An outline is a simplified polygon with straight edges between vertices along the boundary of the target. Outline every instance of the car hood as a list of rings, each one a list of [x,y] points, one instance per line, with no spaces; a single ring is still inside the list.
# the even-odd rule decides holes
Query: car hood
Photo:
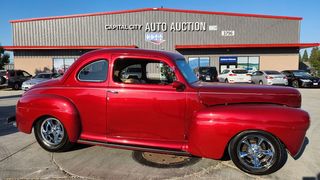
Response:
[[[284,105],[292,107],[301,107],[301,95],[298,90],[290,87],[265,86],[261,85],[254,85],[248,84],[244,85],[236,84],[214,83],[197,82],[193,84],[193,87],[197,89],[199,97],[202,103],[208,106],[226,104],[249,103],[258,103],[277,104]]]

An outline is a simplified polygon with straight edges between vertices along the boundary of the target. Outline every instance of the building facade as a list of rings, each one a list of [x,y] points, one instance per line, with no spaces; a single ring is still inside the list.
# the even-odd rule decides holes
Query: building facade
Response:
[[[201,11],[158,8],[141,9],[111,12],[66,16],[15,20],[11,21],[13,32],[13,46],[6,46],[4,49],[14,51],[14,61],[16,69],[23,69],[33,74],[42,71],[54,71],[63,73],[80,55],[93,49],[108,48],[139,48],[172,51],[180,53],[184,55],[192,68],[203,66],[215,66],[220,72],[226,68],[241,67],[251,71],[260,70],[274,70],[299,69],[299,49],[320,45],[316,43],[300,43],[300,25],[302,18],[295,17],[260,15]]]

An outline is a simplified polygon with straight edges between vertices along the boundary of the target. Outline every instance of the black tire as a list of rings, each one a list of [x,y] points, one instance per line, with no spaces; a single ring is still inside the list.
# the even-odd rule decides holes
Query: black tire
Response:
[[[228,79],[225,79],[225,83],[229,83]]]
[[[259,81],[259,85],[263,85],[263,81]]]
[[[53,152],[60,152],[69,150],[74,144],[69,141],[68,135],[66,130],[62,123],[58,119],[53,117],[48,116],[43,118],[42,118],[35,123],[34,127],[34,131],[35,137],[41,147],[48,151]],[[59,143],[55,144],[52,143],[45,139],[44,135],[41,132],[41,126],[44,126],[47,121],[50,120],[50,119],[59,122],[61,125],[61,129],[63,129],[63,136],[60,138]]]
[[[295,81],[292,81],[292,87],[297,88],[301,87],[300,86],[298,81],[297,80],[293,80]]]
[[[266,175],[275,172],[281,168],[286,163],[287,159],[287,153],[283,145],[277,138],[270,134],[262,131],[247,131],[239,134],[233,138],[229,144],[228,149],[229,154],[231,159],[236,166],[241,170],[247,173],[255,175]],[[250,141],[245,141],[246,138]],[[252,142],[256,139],[255,143]],[[260,139],[263,139],[260,143]],[[254,160],[258,160],[258,162]],[[246,145],[249,144],[250,146]]]
[[[19,90],[20,88],[20,87],[19,83],[14,83],[13,87],[11,88],[14,90]]]

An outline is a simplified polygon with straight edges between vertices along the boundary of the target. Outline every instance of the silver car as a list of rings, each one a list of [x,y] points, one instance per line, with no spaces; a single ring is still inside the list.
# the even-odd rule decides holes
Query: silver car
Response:
[[[265,70],[263,71],[256,71],[253,73],[252,74],[252,81],[254,84],[267,85],[282,85],[286,86],[288,85],[288,81],[287,77],[283,74],[277,71],[271,70]]]
[[[21,87],[22,89],[22,90],[26,91],[32,87],[33,86],[39,83],[50,80],[50,79],[59,77],[60,75],[53,73],[40,73],[38,74],[31,79],[23,82]]]

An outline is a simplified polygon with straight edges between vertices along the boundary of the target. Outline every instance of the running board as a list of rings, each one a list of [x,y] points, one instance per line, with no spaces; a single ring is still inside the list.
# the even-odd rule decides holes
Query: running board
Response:
[[[103,146],[116,148],[133,150],[149,152],[161,153],[165,154],[169,154],[185,156],[193,156],[189,153],[184,151],[182,151],[171,149],[156,148],[152,147],[142,146],[129,145],[113,143],[102,142],[85,140],[79,139],[77,142],[79,143],[93,145],[98,145]]]

